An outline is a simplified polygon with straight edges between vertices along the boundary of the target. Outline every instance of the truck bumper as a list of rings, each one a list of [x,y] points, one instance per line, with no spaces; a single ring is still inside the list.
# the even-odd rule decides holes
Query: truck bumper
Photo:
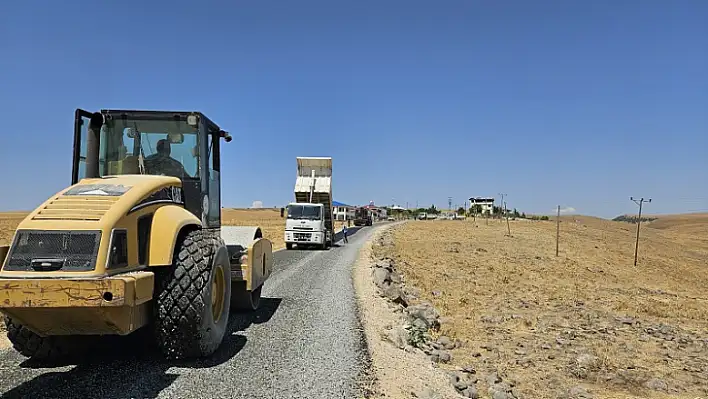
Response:
[[[89,279],[67,278],[38,279],[32,278],[18,279],[0,278],[0,311],[1,311],[42,336],[59,335],[127,334],[146,324],[149,320],[149,302],[152,298],[154,286],[154,273],[147,271],[140,271],[110,277]]]
[[[320,245],[325,243],[326,235],[325,233],[318,231],[296,231],[287,230],[285,233],[285,243],[306,244],[320,244]]]

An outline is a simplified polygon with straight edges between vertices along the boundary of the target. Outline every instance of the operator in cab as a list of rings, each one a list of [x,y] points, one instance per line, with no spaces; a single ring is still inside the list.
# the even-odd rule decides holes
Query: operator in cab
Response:
[[[168,139],[162,139],[157,142],[156,148],[157,152],[145,158],[146,166],[150,174],[158,174],[176,177],[181,179],[187,175],[186,171],[181,163],[170,156],[171,154],[171,145]]]

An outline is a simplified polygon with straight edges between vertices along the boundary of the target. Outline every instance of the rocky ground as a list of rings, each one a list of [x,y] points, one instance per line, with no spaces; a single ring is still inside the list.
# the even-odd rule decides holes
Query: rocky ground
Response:
[[[459,397],[446,374],[441,371],[425,352],[417,347],[432,339],[426,326],[439,324],[439,316],[433,308],[424,304],[417,306],[418,311],[404,314],[403,309],[408,307],[408,295],[401,293],[402,283],[391,282],[391,277],[396,280],[396,273],[391,265],[388,270],[382,271],[373,256],[374,248],[381,244],[378,233],[373,240],[361,250],[353,271],[354,283],[357,295],[360,318],[364,329],[369,355],[371,359],[371,383],[369,387],[369,398],[401,399],[414,397],[425,398],[452,398]],[[383,290],[375,284],[374,276],[381,276],[383,272],[387,275],[387,283]]]
[[[668,252],[661,252],[666,236],[648,232],[651,248],[656,251],[640,271],[620,264],[626,260],[612,258],[616,243],[611,230],[593,231],[587,226],[578,226],[579,234],[608,236],[608,243],[590,241],[586,235],[568,243],[585,258],[572,253],[556,258],[548,256],[538,245],[546,239],[542,222],[523,222],[516,224],[514,237],[505,237],[490,226],[487,232],[464,222],[414,222],[393,229],[379,236],[373,248],[373,269],[370,277],[399,319],[399,323],[386,332],[385,338],[399,350],[423,354],[438,370],[447,372],[458,397],[521,398],[708,398],[708,329],[703,316],[708,304],[700,295],[701,274],[693,274],[701,259],[681,258],[685,264],[668,263]],[[439,392],[416,391],[419,397],[449,397]],[[590,250],[607,245],[609,250],[596,252],[609,257],[606,262]],[[689,250],[700,256],[701,247],[689,246]],[[688,274],[694,281],[675,284]],[[670,250],[680,252],[678,240]]]
[[[448,397],[478,398],[487,396],[497,399],[513,399],[518,397],[514,381],[507,381],[494,371],[480,374],[475,366],[456,368],[448,367],[442,368],[438,365],[450,364],[452,357],[452,350],[463,346],[462,342],[440,334],[441,325],[448,322],[430,302],[420,299],[420,290],[405,283],[405,279],[396,268],[395,260],[386,255],[387,249],[393,245],[391,234],[386,231],[375,240],[371,263],[371,280],[377,288],[377,293],[387,301],[391,312],[399,315],[393,325],[389,324],[382,334],[387,343],[403,351],[425,357],[427,361],[433,365],[438,379],[444,375],[449,385],[448,387],[437,385],[438,390],[427,386],[410,392],[412,397],[430,399]]]

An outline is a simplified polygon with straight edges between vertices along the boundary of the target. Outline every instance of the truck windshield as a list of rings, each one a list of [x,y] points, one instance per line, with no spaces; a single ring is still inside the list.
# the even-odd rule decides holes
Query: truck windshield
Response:
[[[314,206],[298,205],[289,205],[288,208],[288,213],[287,218],[290,219],[321,220],[321,207]]]
[[[171,120],[151,120],[126,118],[110,120],[101,127],[100,136],[99,163],[99,175],[145,174],[174,176],[183,179],[192,179],[198,177],[198,128],[191,126],[185,121]],[[80,178],[84,177],[86,168],[79,168]],[[82,153],[85,153],[86,142],[82,142]]]

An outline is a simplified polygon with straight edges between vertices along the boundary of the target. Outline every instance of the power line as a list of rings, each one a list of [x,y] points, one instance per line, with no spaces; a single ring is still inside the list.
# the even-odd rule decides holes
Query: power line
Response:
[[[633,197],[629,198],[638,205],[639,209],[637,225],[636,242],[635,247],[634,266],[638,265],[637,264],[638,250],[640,230],[642,209],[643,202],[651,203],[652,199],[645,200],[643,197],[637,200]]]

